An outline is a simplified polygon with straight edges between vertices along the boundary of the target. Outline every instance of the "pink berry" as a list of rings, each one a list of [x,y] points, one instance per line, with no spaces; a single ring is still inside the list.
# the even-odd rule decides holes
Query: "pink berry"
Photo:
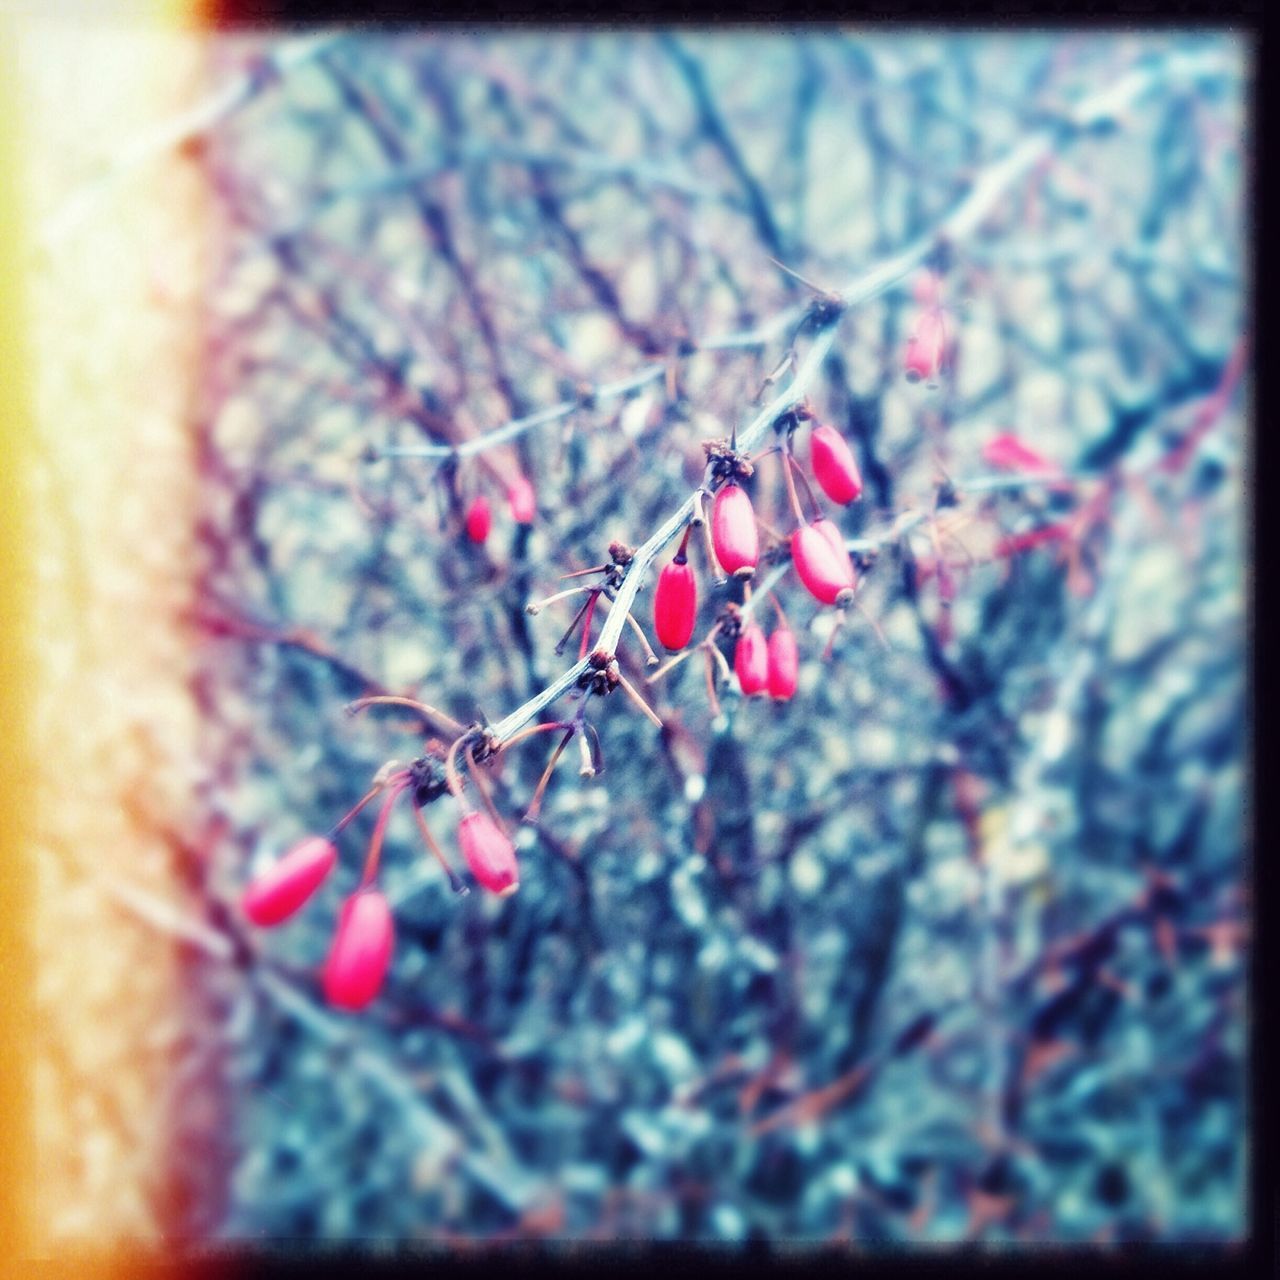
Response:
[[[482,544],[487,538],[491,528],[492,517],[489,501],[484,495],[478,495],[473,501],[468,509],[465,519],[466,534],[473,543]]]
[[[946,327],[941,313],[936,311],[924,311],[917,316],[909,337],[904,358],[904,366],[907,380],[913,382],[924,380],[931,383],[935,381],[941,368],[946,351]]]
[[[679,650],[686,646],[695,627],[697,608],[697,585],[693,569],[682,556],[678,556],[664,567],[659,576],[654,597],[654,623],[657,636],[662,645],[669,650]]]
[[[784,625],[775,630],[768,640],[768,691],[771,697],[778,700],[788,700],[795,694],[798,682],[799,652],[794,635],[790,628]]]
[[[833,521],[825,517],[820,517],[813,522],[813,527],[823,534],[834,550],[847,576],[849,585],[856,588],[857,578],[851,555],[846,547],[843,535]]]
[[[745,696],[752,696],[764,692],[768,685],[768,648],[763,630],[758,623],[750,623],[740,635],[735,652],[734,666],[742,692]]]
[[[507,488],[507,498],[509,510],[512,520],[517,524],[529,525],[533,523],[536,517],[536,495],[532,484],[525,476],[521,475]]]
[[[711,524],[713,547],[718,560],[726,575],[751,576],[758,561],[758,532],[750,498],[740,486],[729,482],[717,492],[713,504]]]
[[[826,495],[833,501],[843,505],[859,499],[863,488],[860,472],[850,447],[841,434],[832,427],[824,424],[815,426],[810,436],[811,464],[815,477]]]
[[[1002,433],[989,440],[982,448],[982,456],[988,464],[1001,470],[1029,472],[1054,471],[1058,468],[1045,457],[1029,447],[1011,433]]]
[[[803,526],[792,535],[791,544],[792,558],[802,582],[812,595],[822,603],[844,605],[852,600],[854,583],[850,565],[844,561],[831,540],[820,526],[821,522]]]
[[[382,986],[390,965],[394,941],[394,926],[390,907],[385,896],[377,890],[361,890],[352,895],[343,906],[335,935],[323,972],[323,986],[326,998],[335,1007],[351,1010],[363,1009],[375,998]]]
[[[915,301],[923,307],[934,307],[939,303],[941,296],[941,279],[935,272],[928,270],[923,270],[917,276],[914,282],[912,291]]]
[[[242,910],[251,922],[260,926],[272,926],[282,922],[297,912],[314,893],[336,864],[337,852],[335,846],[325,837],[309,836],[295,845],[271,867],[251,883],[241,897]]]
[[[458,838],[463,855],[473,875],[483,887],[501,896],[505,896],[515,892],[519,886],[519,874],[515,851],[511,841],[486,813],[478,811],[464,815],[459,825]]]

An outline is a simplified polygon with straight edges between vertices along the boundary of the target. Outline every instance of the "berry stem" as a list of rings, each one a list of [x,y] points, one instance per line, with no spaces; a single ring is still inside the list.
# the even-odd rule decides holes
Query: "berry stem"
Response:
[[[463,726],[451,717],[428,704],[407,697],[391,695],[378,695],[357,699],[347,704],[345,709],[348,715],[353,715],[370,706],[377,705],[390,705],[406,707],[415,711],[434,728],[439,728],[451,734],[461,733]]]
[[[784,475],[790,505],[798,526],[802,526],[806,523],[798,497],[793,474],[793,468],[795,464],[789,449],[783,449]]]
[[[590,642],[590,630],[594,614],[602,589],[597,587],[592,593],[585,608],[582,627],[582,633],[578,657],[580,661],[586,657]]]
[[[554,749],[544,770],[522,822],[533,825],[537,822],[543,797],[553,772],[561,756],[576,732],[575,725],[570,725],[562,738]]]
[[[419,808],[414,804],[412,811],[425,844],[442,868],[447,878],[452,892],[459,896],[467,894],[470,890],[453,869],[440,846],[432,835]]]
[[[775,609],[780,626],[789,628],[789,624],[784,611],[776,595],[772,590],[768,590],[768,597]]]
[[[365,889],[376,876],[386,829],[394,803],[409,784],[408,775],[399,775],[398,780],[390,784],[388,793],[380,811],[371,837],[360,886]]]
[[[384,790],[385,782],[373,786],[328,832],[328,838],[333,841],[375,797]]]
[[[794,487],[791,477],[793,469],[798,476],[805,489],[806,494],[816,519],[822,515],[822,509],[802,468],[792,453],[788,449],[787,453],[789,489],[794,496]],[[803,517],[799,522],[804,523]]]
[[[467,767],[474,786],[490,816],[499,830],[503,829],[503,821],[493,802],[488,786],[482,776],[481,771],[474,758],[473,746],[469,745],[464,754]]]

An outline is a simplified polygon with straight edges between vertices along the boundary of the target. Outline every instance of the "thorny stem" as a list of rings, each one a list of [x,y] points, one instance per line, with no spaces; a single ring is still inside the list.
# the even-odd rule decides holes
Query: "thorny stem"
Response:
[[[941,240],[956,246],[969,239],[1011,186],[1062,145],[1066,129],[1083,133],[1101,121],[1116,120],[1154,85],[1182,77],[1192,79],[1225,75],[1226,63],[1214,54],[1177,54],[1134,71],[1071,107],[1053,126],[1030,135],[984,169],[949,214],[905,248],[853,280],[818,316],[811,304],[784,312],[761,328],[771,336],[812,315],[821,325],[787,387],[734,437],[748,452],[759,445],[780,415],[801,401],[832,347],[839,318],[849,310],[893,288],[927,259]],[[635,553],[618,594],[616,609],[606,621],[597,648],[612,652],[649,564],[690,518],[696,507],[692,494]],[[577,678],[588,668],[584,657],[545,689],[493,726],[495,738],[502,741],[539,715],[543,708],[576,686]],[[516,437],[530,422],[513,431],[512,423],[461,445],[423,449],[418,456],[457,457]],[[665,359],[626,380],[629,388],[663,376]],[[529,417],[549,421],[568,416],[580,403],[576,400]],[[745,344],[739,339],[700,343],[702,351]]]

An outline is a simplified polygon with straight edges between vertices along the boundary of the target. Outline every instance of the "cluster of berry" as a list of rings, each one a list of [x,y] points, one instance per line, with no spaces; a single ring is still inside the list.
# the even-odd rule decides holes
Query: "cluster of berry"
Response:
[[[821,604],[843,606],[853,599],[857,573],[838,527],[824,515],[807,522],[796,504],[797,528],[790,538],[791,557],[803,585]],[[780,701],[792,698],[797,684],[799,659],[795,636],[784,621],[767,641],[761,624],[750,620],[740,631],[733,666],[744,696],[766,694]],[[715,493],[710,522],[713,556],[726,575],[752,577],[759,561],[759,536],[752,503],[745,490],[732,479]],[[659,640],[668,650],[677,651],[688,645],[696,624],[698,601],[696,576],[687,561],[687,537],[674,557],[660,572],[654,598],[654,627]],[[831,425],[815,424],[810,433],[810,462],[815,479],[828,498],[842,506],[857,500],[862,494],[862,477],[849,445]],[[788,446],[783,452],[789,478],[793,463]]]
[[[241,898],[242,911],[252,923],[261,927],[277,926],[295,915],[317,891],[335,867],[337,859],[336,836],[374,796],[385,790],[386,796],[371,838],[362,885],[342,905],[333,939],[322,973],[322,985],[327,1001],[338,1009],[359,1010],[368,1005],[381,990],[390,966],[394,942],[393,914],[386,896],[373,885],[383,837],[395,799],[416,784],[411,769],[391,774],[339,822],[329,837],[308,836],[249,884]],[[465,812],[458,826],[458,843],[469,869],[481,886],[502,897],[514,893],[520,884],[515,848],[496,820],[484,811]],[[425,840],[457,890],[465,892],[429,832],[415,802],[413,810]]]

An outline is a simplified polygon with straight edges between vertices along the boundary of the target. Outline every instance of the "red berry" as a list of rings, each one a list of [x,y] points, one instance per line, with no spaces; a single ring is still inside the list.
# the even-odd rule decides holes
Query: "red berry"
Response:
[[[338,1008],[357,1010],[369,1005],[381,988],[389,968],[394,942],[394,927],[390,907],[385,896],[377,890],[362,890],[352,895],[343,906],[335,935],[323,972],[323,988],[328,1002]]]
[[[678,555],[675,560],[665,566],[660,573],[654,596],[654,626],[659,640],[668,650],[680,650],[687,644],[695,627],[697,608],[697,592],[696,579],[691,566]]]
[[[511,841],[486,813],[478,811],[464,815],[459,825],[458,838],[463,855],[473,875],[482,886],[502,897],[515,892],[519,886],[519,874],[515,851]]]
[[[825,494],[833,501],[843,505],[859,499],[862,491],[862,481],[857,463],[849,446],[841,434],[829,425],[818,425],[813,428],[810,439],[811,463],[814,474]]]
[[[740,635],[735,652],[734,665],[742,693],[748,697],[764,692],[768,685],[768,648],[763,630],[758,623],[750,623]]]
[[[293,915],[310,898],[334,867],[337,856],[336,847],[326,838],[312,835],[296,844],[270,868],[251,883],[242,896],[242,909],[251,922],[260,926],[276,925]]]
[[[1059,469],[1053,463],[1010,433],[1002,433],[989,440],[982,448],[982,456],[988,464],[1001,470],[1030,472],[1053,471]]]
[[[468,509],[465,519],[466,533],[472,542],[480,544],[486,540],[491,528],[491,510],[488,498],[480,494],[473,501]]]
[[[517,524],[529,525],[534,522],[536,515],[536,495],[532,484],[525,476],[521,475],[507,488],[507,498],[509,510],[512,520]]]
[[[918,314],[909,337],[904,358],[904,366],[907,380],[913,382],[923,379],[931,383],[936,380],[946,352],[946,327],[941,313],[936,311],[926,311]]]
[[[768,691],[771,697],[778,700],[788,700],[795,694],[798,682],[799,651],[794,635],[790,628],[784,625],[775,630],[768,640]]]
[[[844,560],[831,539],[820,525],[826,524],[835,530],[829,521],[819,521],[812,525],[803,526],[792,535],[791,544],[792,558],[802,582],[812,595],[822,603],[843,605],[852,600],[854,582],[850,564]]]
[[[753,571],[758,561],[758,532],[750,498],[742,488],[730,482],[717,492],[713,505],[711,526],[714,551],[725,573],[729,575],[738,574],[740,569]],[[739,576],[749,577],[751,573],[743,573]]]
[[[849,585],[856,588],[857,581],[856,573],[851,556],[845,544],[844,537],[834,522],[825,517],[820,517],[813,522],[813,527],[821,532],[832,546],[847,573]]]

